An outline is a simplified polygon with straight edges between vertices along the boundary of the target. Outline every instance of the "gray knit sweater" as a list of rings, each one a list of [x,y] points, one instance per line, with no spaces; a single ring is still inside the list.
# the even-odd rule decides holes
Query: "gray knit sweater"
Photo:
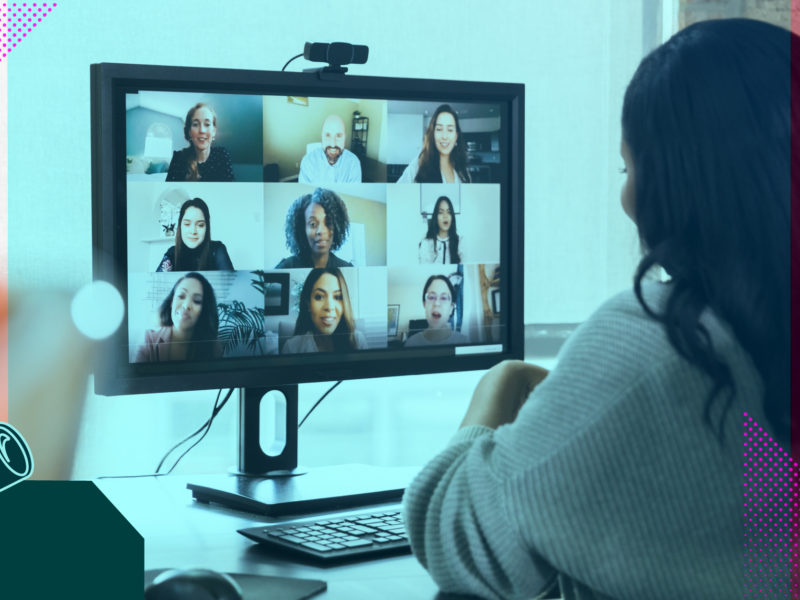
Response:
[[[761,381],[749,358],[724,327],[707,313],[703,321],[734,375],[738,393],[724,420],[723,445],[701,418],[711,380],[680,357],[669,343],[662,326],[647,316],[630,290],[611,299],[573,333],[560,354],[557,366],[529,398],[514,423],[495,430],[475,425],[459,430],[442,453],[433,459],[407,489],[404,499],[405,520],[414,553],[443,591],[473,594],[487,598],[533,598],[560,578],[565,597],[653,600],[743,598],[743,411],[767,425],[761,406]],[[670,286],[652,283],[644,288],[647,304],[660,310]],[[711,414],[717,423],[722,402],[716,402]]]

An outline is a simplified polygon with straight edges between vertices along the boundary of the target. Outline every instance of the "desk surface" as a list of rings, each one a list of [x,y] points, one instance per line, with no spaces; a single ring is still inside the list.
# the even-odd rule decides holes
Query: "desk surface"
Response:
[[[405,555],[329,567],[288,560],[279,552],[271,551],[251,542],[236,532],[239,528],[286,521],[195,502],[186,486],[193,478],[188,475],[129,479],[105,479],[94,482],[145,540],[145,569],[202,567],[224,572],[244,573],[325,580],[328,585],[328,590],[314,598],[339,599],[423,600],[442,599],[434,582],[413,556]],[[390,509],[398,504],[379,505]]]

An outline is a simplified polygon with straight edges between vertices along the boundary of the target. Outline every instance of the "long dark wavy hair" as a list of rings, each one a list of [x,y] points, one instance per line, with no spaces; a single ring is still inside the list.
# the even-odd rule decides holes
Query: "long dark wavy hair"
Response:
[[[446,203],[451,214],[451,223],[449,231],[449,242],[450,264],[458,264],[460,261],[458,251],[459,237],[457,233],[455,212],[451,200],[446,196],[440,196],[435,203],[433,213],[431,217],[428,221],[428,229],[426,234],[426,238],[436,241],[439,232],[438,215],[439,206],[442,202]]]
[[[451,165],[457,176],[464,182],[470,182],[470,178],[467,166],[466,145],[463,137],[458,118],[454,110],[447,104],[442,104],[437,108],[432,116],[424,135],[423,148],[418,158],[418,171],[414,181],[418,183],[438,183],[442,181],[440,165],[440,155],[435,143],[434,137],[436,122],[440,114],[449,113],[454,117],[457,135],[457,141],[449,156]]]
[[[186,115],[183,129],[185,138],[191,145],[182,151],[186,153],[187,159],[187,164],[186,181],[196,181],[200,179],[197,158],[195,148],[191,140],[190,133],[192,120],[196,111],[203,107],[211,111],[213,124],[216,132],[217,122],[217,118],[216,113],[210,105],[201,102],[190,108]]]
[[[294,335],[302,335],[306,333],[319,334],[313,323],[310,310],[311,296],[314,286],[323,274],[330,274],[337,278],[342,294],[342,316],[337,327],[331,335],[334,351],[347,351],[356,349],[355,330],[355,322],[346,281],[341,271],[338,267],[313,268],[305,280],[299,299],[299,311],[294,332]]]
[[[219,352],[218,335],[219,325],[216,298],[213,288],[204,276],[196,272],[190,272],[176,281],[172,289],[162,303],[159,310],[160,322],[163,327],[173,327],[172,312],[171,307],[177,286],[186,278],[193,278],[200,282],[203,292],[202,310],[192,332],[191,342],[188,346],[187,359],[207,359],[216,357]]]
[[[200,198],[194,198],[185,201],[181,207],[176,228],[175,253],[175,265],[173,271],[205,270],[209,268],[209,263],[211,232],[210,213],[207,204]],[[202,211],[206,225],[204,239],[197,248],[191,249],[186,246],[182,239],[181,226],[186,210],[192,206]]]
[[[324,209],[326,217],[326,225],[332,231],[331,251],[338,250],[346,240],[349,232],[349,217],[345,203],[334,191],[317,187],[311,194],[306,194],[297,198],[290,207],[286,217],[285,226],[286,245],[290,252],[306,260],[310,260],[311,251],[306,233],[305,212],[309,205],[314,203],[318,204]]]
[[[704,420],[712,428],[711,407],[715,401],[723,402],[717,429],[722,440],[722,422],[736,391],[730,367],[715,350],[708,331],[699,318],[707,307],[730,326],[736,339],[748,353],[764,382],[763,404],[767,418],[779,436],[788,442],[790,426],[790,122],[800,122],[790,114],[790,68],[796,78],[798,65],[790,65],[790,44],[799,40],[784,29],[758,21],[734,19],[700,22],[684,29],[644,59],[626,90],[622,115],[623,137],[629,147],[634,169],[635,217],[644,254],[634,277],[634,290],[645,311],[664,324],[670,342],[680,355],[709,375],[714,384],[705,405]],[[662,266],[672,279],[671,292],[662,313],[656,313],[642,298],[642,279],[654,264]]]

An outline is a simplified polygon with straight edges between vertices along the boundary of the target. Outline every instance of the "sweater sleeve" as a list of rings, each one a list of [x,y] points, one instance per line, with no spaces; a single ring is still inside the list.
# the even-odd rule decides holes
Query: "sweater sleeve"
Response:
[[[476,595],[482,598],[530,598],[550,587],[558,574],[553,567],[521,544],[521,538],[515,533],[516,525],[510,517],[501,477],[486,467],[491,458],[494,431],[486,427],[474,426],[459,430],[444,451],[431,461],[409,487],[404,495],[404,517],[413,552],[443,591]]]
[[[459,430],[442,452],[427,465],[408,488],[404,497],[404,516],[413,551],[443,591],[478,595],[483,598],[530,598],[544,591],[560,573],[607,596],[656,599],[741,597],[741,448],[733,443],[724,453],[702,419],[703,404],[710,382],[672,351],[660,325],[646,318],[631,294],[602,308],[572,334],[559,357],[558,365],[525,403],[515,421],[496,430],[474,426]]]

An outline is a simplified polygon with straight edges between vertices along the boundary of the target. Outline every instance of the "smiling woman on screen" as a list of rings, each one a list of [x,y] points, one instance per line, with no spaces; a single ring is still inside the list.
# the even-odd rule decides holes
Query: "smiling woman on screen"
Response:
[[[312,193],[301,196],[295,200],[289,209],[285,224],[286,246],[294,255],[282,259],[274,268],[333,267],[347,267],[353,264],[336,256],[333,251],[337,250],[345,243],[349,230],[349,219],[346,205],[334,191],[318,188]]]
[[[282,353],[346,351],[367,348],[367,341],[363,334],[356,330],[350,297],[346,281],[341,271],[336,267],[314,268],[306,278],[300,294],[299,311],[293,336],[286,341],[282,349]]]
[[[424,134],[422,151],[416,160],[411,162],[402,173],[397,183],[469,183],[471,179],[467,167],[466,145],[462,138],[461,128],[455,111],[446,103],[436,109]]]
[[[184,126],[184,137],[189,143],[189,147],[174,152],[168,170],[166,181],[188,181],[229,182],[234,180],[230,156],[224,147],[213,145],[217,132],[217,117],[212,107],[203,103],[198,103],[189,110],[186,116]]]
[[[169,271],[181,271],[234,270],[224,243],[217,241],[211,241],[211,223],[209,208],[201,198],[194,198],[184,202],[180,209],[174,247],[170,247],[164,255],[156,271],[160,272]]]
[[[219,357],[221,353],[221,347],[218,341],[218,317],[215,293],[208,281],[199,273],[191,272],[178,280],[159,308],[160,329],[148,330],[145,335],[145,343],[140,346],[136,355],[135,362],[157,362],[181,360],[195,360]]]

